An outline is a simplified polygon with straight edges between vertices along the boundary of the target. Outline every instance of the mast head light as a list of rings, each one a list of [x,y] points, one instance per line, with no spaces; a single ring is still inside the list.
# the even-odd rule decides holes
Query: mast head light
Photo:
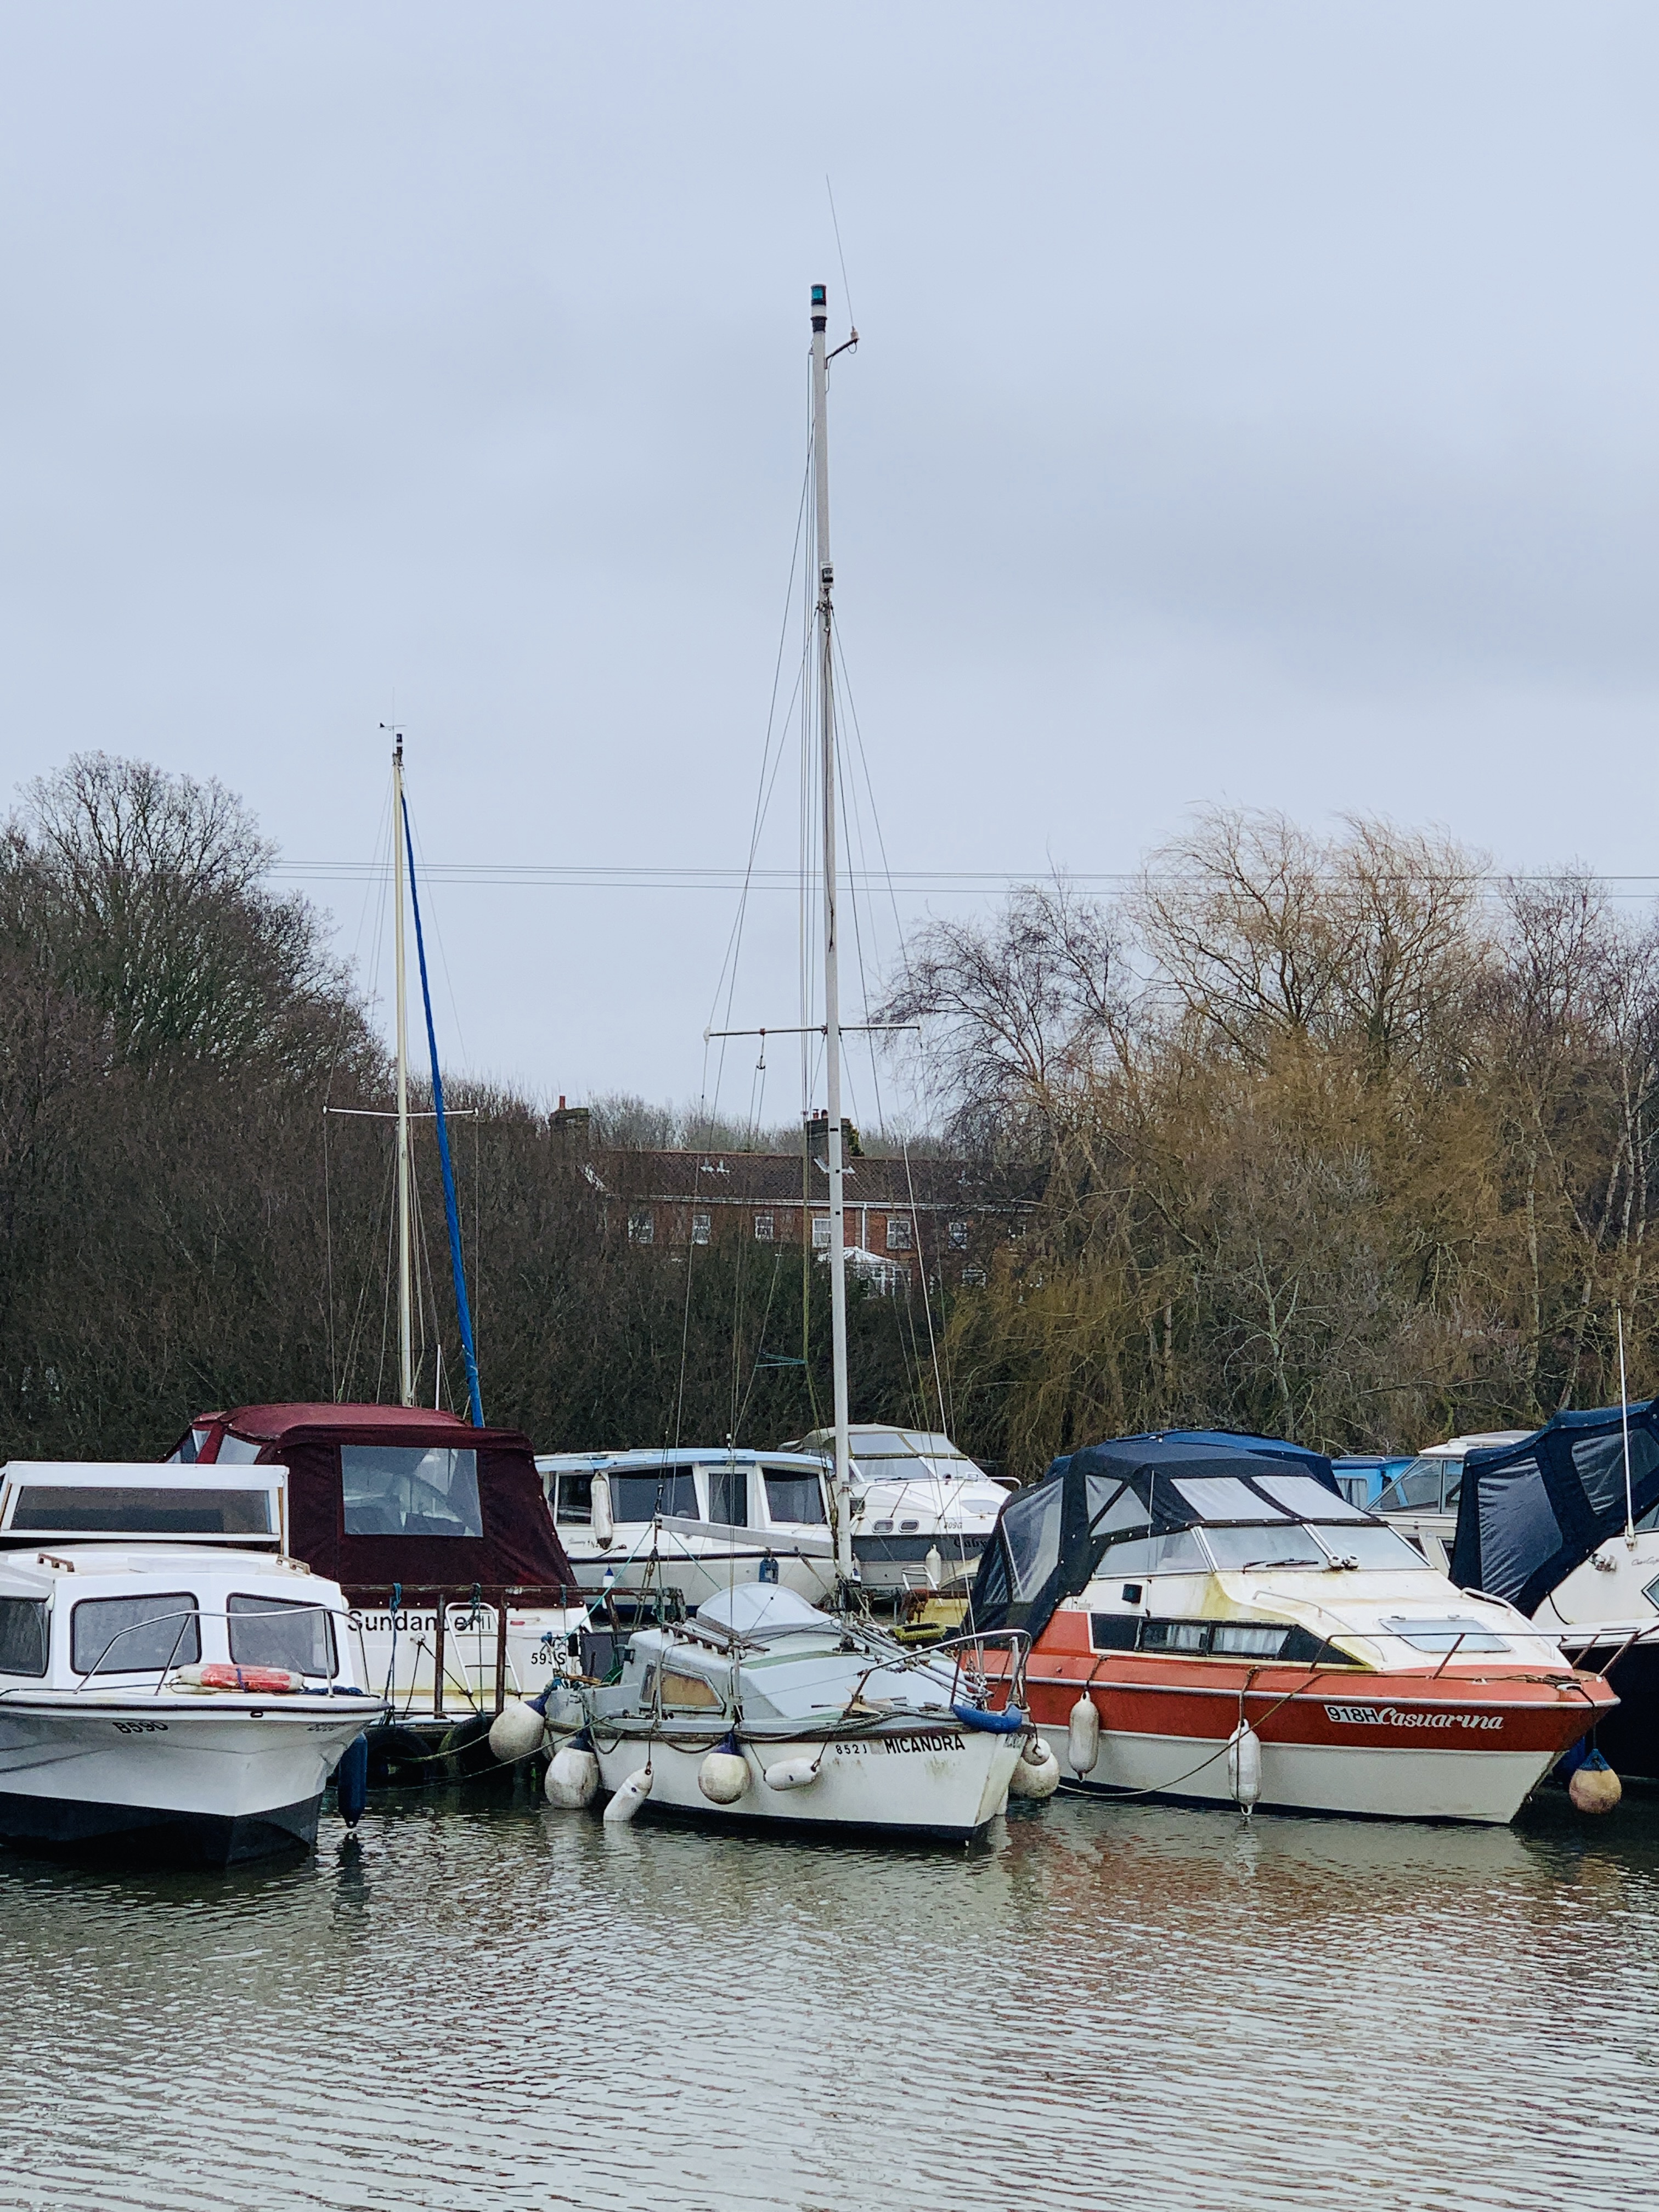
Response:
[[[815,283],[811,288],[811,321],[814,332],[820,333],[825,330],[827,322],[827,286]]]

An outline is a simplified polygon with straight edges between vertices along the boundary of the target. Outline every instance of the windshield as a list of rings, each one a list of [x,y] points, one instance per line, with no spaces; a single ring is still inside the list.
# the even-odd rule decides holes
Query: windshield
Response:
[[[1377,1526],[1320,1528],[1316,1533],[1335,1559],[1356,1560],[1360,1569],[1425,1571],[1426,1562],[1415,1547],[1395,1530]]]
[[[1383,1490],[1374,1510],[1383,1512],[1404,1510],[1434,1511],[1448,1510],[1455,1504],[1461,1483],[1462,1462],[1441,1457],[1419,1457],[1410,1463]]]
[[[1352,1561],[1361,1569],[1424,1571],[1425,1560],[1407,1541],[1390,1528],[1362,1524],[1286,1528],[1268,1526],[1203,1528],[1202,1538],[1218,1570],[1266,1566],[1326,1568],[1329,1564]]]
[[[1206,1527],[1201,1537],[1218,1570],[1236,1570],[1253,1566],[1304,1566],[1324,1568],[1328,1560],[1308,1529],[1282,1524],[1272,1526]]]

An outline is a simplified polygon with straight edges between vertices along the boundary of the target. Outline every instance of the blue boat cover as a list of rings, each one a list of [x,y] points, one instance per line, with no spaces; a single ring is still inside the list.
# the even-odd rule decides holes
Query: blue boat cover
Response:
[[[1109,1541],[1136,1533],[1158,1534],[1203,1524],[1212,1516],[1178,1488],[1174,1479],[1230,1478],[1244,1485],[1265,1522],[1284,1521],[1287,1506],[1258,1485],[1261,1480],[1291,1474],[1305,1475],[1341,1503],[1332,1516],[1352,1514],[1326,1456],[1291,1444],[1218,1431],[1171,1431],[1111,1440],[1056,1459],[1037,1482],[1010,1496],[980,1560],[969,1617],[975,1632],[1018,1627],[1037,1638],[1060,1602],[1086,1588]]]
[[[1450,1571],[1458,1586],[1504,1600],[1528,1615],[1606,1540],[1624,1529],[1627,1510],[1623,1414],[1619,1407],[1557,1414],[1547,1425],[1515,1445],[1471,1450],[1465,1458]],[[1659,1504],[1659,1398],[1629,1406],[1629,1511],[1637,1522]]]

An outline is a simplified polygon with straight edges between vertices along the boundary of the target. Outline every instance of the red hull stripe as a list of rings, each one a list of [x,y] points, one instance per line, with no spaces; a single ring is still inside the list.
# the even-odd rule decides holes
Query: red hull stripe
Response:
[[[1224,1741],[1239,1717],[1240,1704],[1265,1742],[1344,1747],[1558,1752],[1575,1741],[1617,1700],[1605,1684],[1588,1678],[1569,1695],[1542,1680],[1400,1678],[1391,1692],[1376,1674],[1336,1674],[1310,1679],[1304,1670],[1279,1670],[1285,1679],[1247,1686],[1243,1671],[1229,1668],[1230,1680],[1125,1679],[1120,1654],[1110,1676],[1097,1672],[1088,1686],[1107,1732]],[[1042,1726],[1062,1729],[1091,1670],[1082,1668],[1075,1676],[1034,1675],[1027,1679],[1032,1718]]]

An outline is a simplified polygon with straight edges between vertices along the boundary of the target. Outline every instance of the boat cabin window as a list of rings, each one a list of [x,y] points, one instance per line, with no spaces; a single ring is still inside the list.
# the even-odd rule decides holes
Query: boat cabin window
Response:
[[[1358,1520],[1364,1517],[1363,1509],[1354,1506],[1346,1497],[1338,1497],[1310,1476],[1304,1474],[1268,1474],[1256,1476],[1258,1485],[1277,1503],[1300,1517],[1313,1521]]]
[[[1058,1566],[1064,1484],[1057,1480],[1045,1485],[1034,1501],[1024,1504],[1024,1510],[1006,1516],[1001,1528],[1014,1591],[1020,1600],[1033,1600]]]
[[[1381,1626],[1388,1633],[1398,1637],[1415,1650],[1442,1655],[1451,1652],[1504,1651],[1510,1648],[1506,1639],[1474,1619],[1454,1617],[1417,1620],[1398,1616],[1382,1616]]]
[[[713,1709],[720,1707],[723,1701],[714,1686],[702,1677],[665,1666],[660,1677],[661,1704],[684,1708]]]
[[[47,1672],[48,1641],[47,1605],[45,1601],[16,1597],[0,1597],[0,1674],[41,1677]]]
[[[592,1474],[561,1474],[556,1476],[555,1517],[562,1524],[591,1524],[592,1509]]]
[[[1261,1623],[1146,1619],[1138,1613],[1095,1613],[1091,1615],[1091,1646],[1096,1651],[1123,1650],[1170,1651],[1194,1656],[1259,1661],[1278,1659],[1291,1663],[1349,1668],[1355,1663],[1349,1656],[1300,1626]]]
[[[327,1611],[318,1606],[271,1597],[233,1594],[228,1600],[229,1656],[234,1664],[248,1667],[268,1666],[307,1674],[331,1678],[338,1670],[332,1624]]]
[[[931,1439],[914,1440],[900,1431],[878,1431],[854,1434],[852,1441],[854,1455],[859,1459],[915,1458],[920,1451],[927,1448]],[[834,1431],[823,1431],[823,1449],[833,1453]]]
[[[222,1465],[251,1465],[257,1462],[263,1447],[258,1440],[242,1438],[226,1432],[222,1437],[213,1463]]]
[[[184,1441],[169,1457],[169,1463],[195,1464],[198,1460],[201,1451],[212,1433],[210,1425],[193,1425]]]
[[[9,1529],[15,1532],[104,1534],[263,1536],[276,1534],[271,1519],[272,1494],[270,1491],[151,1486],[24,1483],[19,1486]]]
[[[1174,1478],[1174,1487],[1206,1522],[1260,1522],[1273,1513],[1244,1482],[1232,1476],[1218,1477]]]
[[[345,1533],[349,1535],[483,1537],[475,1449],[434,1447],[428,1449],[381,1445],[341,1447]]]
[[[735,1528],[746,1528],[749,1524],[749,1469],[745,1467],[723,1466],[707,1469],[709,1502],[708,1518],[712,1522]]]
[[[767,1471],[764,1477],[769,1521],[775,1525],[787,1523],[823,1525],[825,1518],[820,1481],[816,1474],[787,1474]]]
[[[700,1517],[693,1472],[664,1468],[640,1473],[612,1473],[610,1477],[613,1520],[617,1523],[649,1522],[657,1515],[693,1519]]]
[[[191,1593],[147,1593],[82,1601],[71,1612],[71,1656],[74,1670],[82,1675],[152,1671],[198,1662],[201,1655],[197,1601]]]
[[[1154,1572],[1206,1571],[1209,1563],[1193,1530],[1178,1530],[1158,1535],[1135,1536],[1109,1546],[1096,1571],[1100,1577],[1146,1574]]]

